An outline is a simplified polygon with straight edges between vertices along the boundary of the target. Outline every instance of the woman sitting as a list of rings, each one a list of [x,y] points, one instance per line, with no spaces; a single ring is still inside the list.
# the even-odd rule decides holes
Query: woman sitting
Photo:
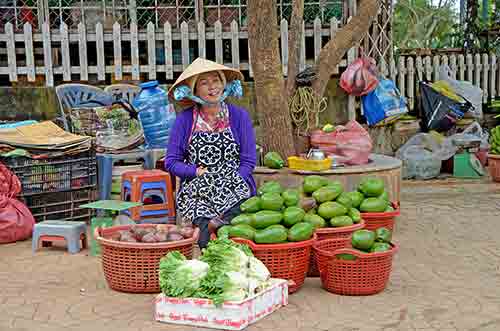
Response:
[[[177,117],[169,139],[165,168],[172,174],[181,178],[181,187],[176,198],[177,210],[184,222],[191,222],[200,228],[199,247],[205,248],[210,238],[210,233],[225,224],[229,224],[231,219],[239,213],[239,205],[245,200],[255,194],[255,184],[252,173],[256,163],[256,152],[255,135],[250,117],[244,109],[223,101],[228,96],[242,96],[241,80],[243,76],[241,72],[199,57],[183,72],[169,91],[169,95],[188,108],[182,111]]]

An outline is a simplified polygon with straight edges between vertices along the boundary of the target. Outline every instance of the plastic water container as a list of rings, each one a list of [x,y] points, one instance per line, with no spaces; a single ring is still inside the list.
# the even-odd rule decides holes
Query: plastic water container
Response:
[[[166,91],[160,88],[156,80],[140,84],[141,89],[140,93],[134,98],[133,105],[138,112],[139,119],[143,128],[146,144],[146,148],[150,149],[167,147],[170,131],[174,123],[176,115],[173,106],[169,104]]]

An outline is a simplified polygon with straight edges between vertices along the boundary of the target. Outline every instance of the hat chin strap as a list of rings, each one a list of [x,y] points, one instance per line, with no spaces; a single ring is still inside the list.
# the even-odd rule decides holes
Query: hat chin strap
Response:
[[[187,98],[199,104],[206,106],[212,106],[217,105],[223,102],[228,96],[232,96],[237,98],[241,98],[243,94],[243,91],[240,80],[233,80],[225,86],[223,94],[220,96],[216,102],[210,102],[197,96],[193,94],[191,88],[186,85],[182,85],[176,88],[174,92],[174,99],[178,101]]]

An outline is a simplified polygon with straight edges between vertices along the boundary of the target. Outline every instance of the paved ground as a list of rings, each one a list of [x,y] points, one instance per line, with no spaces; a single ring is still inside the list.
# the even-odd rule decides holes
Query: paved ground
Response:
[[[402,247],[394,262],[394,270],[388,288],[381,294],[365,297],[346,297],[331,294],[321,289],[319,279],[309,279],[301,290],[290,297],[290,304],[249,328],[253,331],[282,330],[368,330],[476,330],[481,331],[500,330],[500,244],[500,186],[488,183],[456,182],[405,183],[402,192],[402,215],[398,220],[395,239]],[[55,248],[43,250],[32,256],[29,242],[0,246],[0,330],[75,331],[126,330],[188,330],[188,328],[159,323],[152,321],[152,295],[132,295],[115,292],[108,289],[101,270],[100,261],[83,253],[73,256]]]

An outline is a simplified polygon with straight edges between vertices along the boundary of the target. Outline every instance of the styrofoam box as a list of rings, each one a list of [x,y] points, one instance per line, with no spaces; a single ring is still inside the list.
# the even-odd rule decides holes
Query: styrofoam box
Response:
[[[155,320],[161,322],[204,327],[227,330],[240,330],[270,314],[283,306],[288,305],[288,284],[286,280],[278,279],[271,279],[271,286],[259,293],[242,301],[227,301],[219,308],[215,307],[211,300],[206,299],[188,298],[178,298],[168,297],[163,294],[159,294],[154,301],[155,309]]]

